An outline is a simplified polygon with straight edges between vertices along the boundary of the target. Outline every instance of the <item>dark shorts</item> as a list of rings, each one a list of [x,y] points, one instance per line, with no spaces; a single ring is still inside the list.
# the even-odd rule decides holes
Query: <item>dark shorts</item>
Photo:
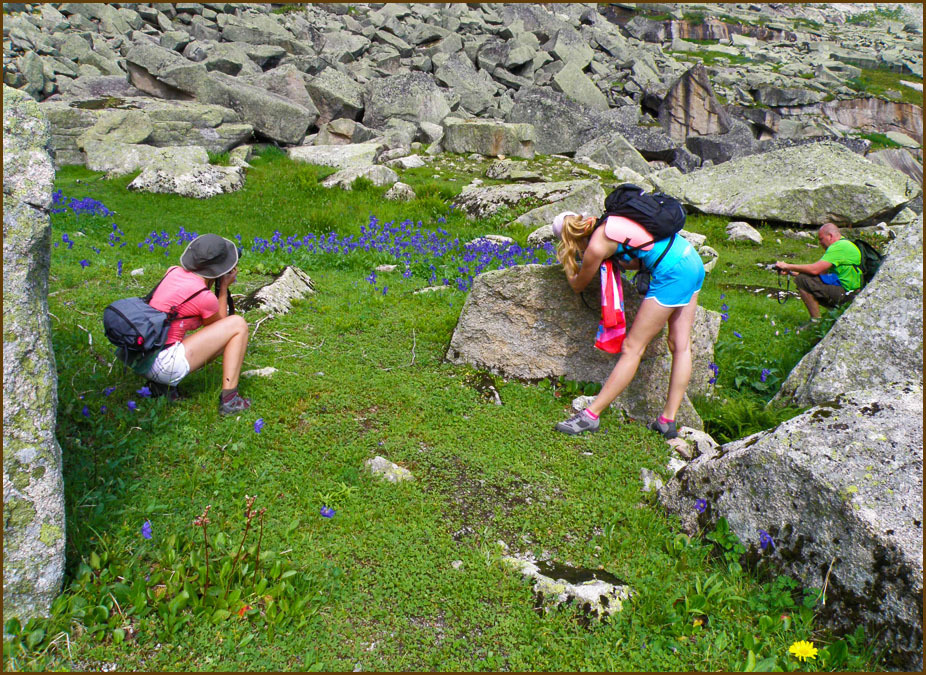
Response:
[[[798,289],[806,291],[812,295],[819,303],[829,307],[835,307],[848,301],[851,297],[840,284],[833,285],[823,283],[818,275],[811,275],[800,273],[796,278],[795,282]]]

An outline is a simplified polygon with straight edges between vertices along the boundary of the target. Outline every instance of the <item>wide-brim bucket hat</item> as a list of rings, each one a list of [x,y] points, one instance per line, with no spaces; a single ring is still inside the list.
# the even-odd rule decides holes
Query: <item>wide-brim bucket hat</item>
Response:
[[[238,250],[234,243],[218,235],[212,234],[204,234],[193,239],[181,255],[180,260],[181,266],[186,270],[208,279],[218,278],[226,274],[234,268],[238,261]]]

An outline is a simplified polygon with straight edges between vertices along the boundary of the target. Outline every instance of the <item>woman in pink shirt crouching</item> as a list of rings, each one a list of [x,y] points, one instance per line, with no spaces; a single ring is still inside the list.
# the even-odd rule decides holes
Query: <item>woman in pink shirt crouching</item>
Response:
[[[170,267],[156,288],[149,304],[156,309],[167,312],[175,308],[178,317],[170,324],[166,347],[134,369],[147,378],[152,389],[170,393],[184,377],[222,354],[222,390],[219,401],[219,413],[232,414],[249,409],[251,401],[238,395],[238,382],[248,341],[248,325],[240,315],[229,314],[228,288],[237,278],[238,249],[231,241],[214,234],[204,234],[191,241],[180,258],[181,266]],[[212,293],[213,283],[217,284],[217,293]]]

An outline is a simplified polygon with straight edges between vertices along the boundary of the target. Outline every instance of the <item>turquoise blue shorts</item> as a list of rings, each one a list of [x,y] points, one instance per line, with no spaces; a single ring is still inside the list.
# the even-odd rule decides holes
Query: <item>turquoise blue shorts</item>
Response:
[[[676,239],[667,255],[657,266],[653,273],[648,292],[645,297],[654,299],[661,305],[667,307],[681,307],[687,305],[695,293],[700,291],[705,276],[704,265],[695,249],[682,236],[676,236]]]

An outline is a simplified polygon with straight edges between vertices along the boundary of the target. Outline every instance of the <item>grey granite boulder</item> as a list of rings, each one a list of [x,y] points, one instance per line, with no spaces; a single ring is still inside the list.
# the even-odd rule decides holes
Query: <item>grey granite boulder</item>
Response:
[[[434,71],[435,80],[449,89],[460,97],[460,106],[471,114],[480,114],[491,105],[494,86],[490,84],[490,79],[484,71],[478,71],[467,56],[463,53],[449,55]]]
[[[153,132],[153,126],[148,115],[140,110],[124,110],[115,109],[103,111],[96,123],[77,138],[77,147],[83,150],[86,143],[92,141],[133,144],[144,142]]]
[[[367,85],[364,99],[365,105],[363,123],[371,128],[383,128],[390,119],[399,119],[417,124],[424,122],[439,124],[450,112],[450,107],[443,92],[430,74],[413,71],[373,81]]]
[[[828,222],[859,225],[884,219],[921,194],[921,188],[901,172],[872,163],[839,144],[823,142],[810,144],[741,158],[687,174],[659,172],[659,188],[701,212],[740,218],[818,225]]]
[[[176,149],[190,154],[200,150],[199,160],[205,159],[206,152],[201,148],[186,147],[161,150],[161,156],[145,166],[140,174],[127,185],[128,190],[156,193],[172,194],[199,199],[205,199],[221,194],[237,191],[243,187],[245,174],[243,166],[213,166],[204,161],[192,161],[177,156]]]
[[[383,147],[381,143],[372,142],[346,145],[332,145],[302,146],[290,148],[286,151],[291,159],[312,164],[328,166],[344,169],[373,165],[378,151]]]
[[[700,63],[690,69],[672,85],[659,107],[659,121],[666,129],[670,137],[676,140],[683,140],[690,135],[704,135],[723,134],[730,130],[730,116],[715,97],[706,68]]]
[[[534,129],[532,125],[497,122],[492,120],[464,119],[446,117],[443,121],[444,132],[441,142],[444,151],[459,153],[477,153],[488,156],[503,155],[531,159],[534,155]]]
[[[514,97],[514,104],[506,119],[510,122],[530,124],[534,126],[536,136],[534,142],[536,152],[543,154],[572,153],[592,136],[600,134],[600,128],[592,111],[570,99],[564,94],[541,87],[526,87],[518,90]]]
[[[904,227],[885,250],[886,256],[878,272],[866,287],[862,289],[826,335],[798,364],[791,372],[775,399],[802,405],[826,403],[837,393],[901,382],[916,382],[922,384],[923,366],[923,223],[921,214],[915,222]]]
[[[552,85],[554,90],[561,92],[570,99],[585,107],[599,111],[607,111],[609,107],[607,99],[595,83],[573,62],[568,62],[553,76]]]
[[[584,293],[587,304],[569,288],[561,266],[526,265],[481,274],[476,278],[462,310],[447,353],[447,359],[454,363],[465,363],[509,376],[532,380],[563,376],[570,380],[604,382],[619,357],[599,351],[593,345],[600,316],[598,283],[595,279]],[[639,419],[647,419],[658,415],[664,406],[671,359],[662,333],[647,346],[634,381],[612,405]],[[703,393],[708,388],[709,368],[720,325],[719,315],[699,307],[692,336],[693,361],[695,365],[689,393]],[[701,430],[702,422],[686,395],[678,412],[679,423]],[[623,283],[627,325],[631,323],[642,300],[630,283]]]
[[[306,88],[319,113],[317,124],[320,126],[329,121],[339,118],[358,119],[363,109],[363,94],[362,89],[356,82],[346,75],[333,68],[328,68],[315,76],[306,76]]]
[[[24,92],[3,86],[3,319],[3,620],[18,616],[23,624],[33,616],[47,616],[52,602],[62,588],[65,558],[65,517],[61,450],[56,439],[57,379],[47,303],[51,229],[48,215],[54,178],[54,165],[49,153],[49,124],[39,105]]]
[[[567,210],[593,212],[600,212],[603,208],[604,192],[597,180],[586,180],[582,181],[564,181],[532,185],[518,184],[510,184],[490,186],[466,186],[456,198],[456,206],[460,208],[471,218],[485,218],[494,214],[504,208],[517,208],[527,201],[553,207],[554,211],[547,222],[552,222],[553,217],[560,211]],[[580,194],[579,199],[570,199],[575,194]]]
[[[578,147],[574,152],[577,159],[585,157],[599,163],[615,168],[624,167],[629,168],[643,175],[649,174],[653,170],[646,160],[627,140],[620,132],[613,131],[597,137]]]
[[[101,141],[87,141],[84,146],[87,169],[106,172],[108,177],[127,174],[157,163],[168,163],[178,165],[202,165],[208,162],[207,152],[202,147],[192,146],[158,148],[150,145],[120,143]]]
[[[660,490],[660,500],[681,519],[682,527],[690,533],[708,530],[722,516],[747,548],[747,557],[797,578],[806,588],[826,589],[825,602],[814,609],[825,623],[841,631],[852,631],[862,624],[885,650],[889,667],[920,672],[922,668],[923,516],[923,401],[921,384],[898,384],[839,394],[833,388],[828,401],[771,429],[719,447],[692,461]],[[706,499],[709,508],[701,515],[694,510],[695,499]],[[759,530],[767,532],[773,542],[762,549]]]

